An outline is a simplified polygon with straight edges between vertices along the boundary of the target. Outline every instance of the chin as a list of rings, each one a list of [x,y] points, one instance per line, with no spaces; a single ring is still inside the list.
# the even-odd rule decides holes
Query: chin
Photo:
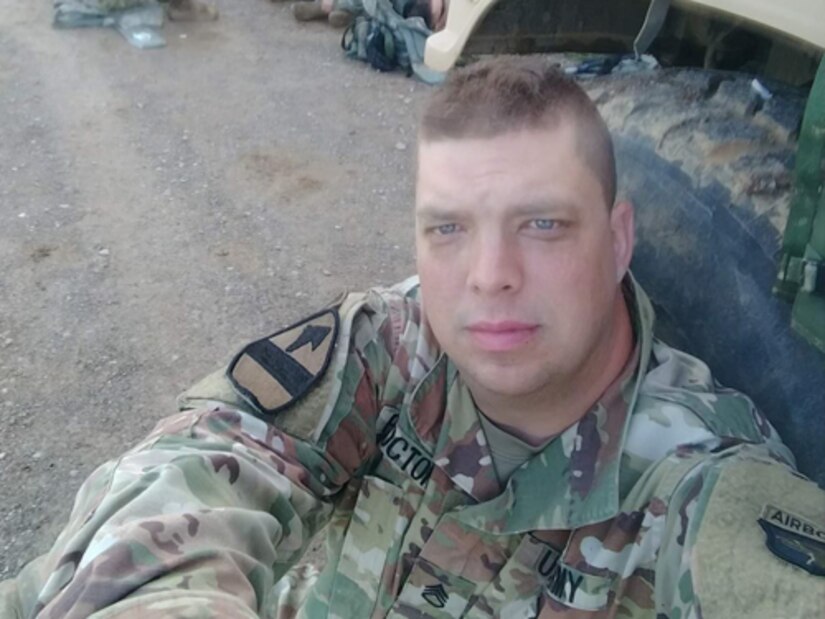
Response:
[[[544,381],[540,380],[535,374],[515,366],[505,368],[497,367],[469,368],[466,374],[470,376],[474,382],[486,390],[503,396],[514,397],[525,395],[533,392],[540,388]]]

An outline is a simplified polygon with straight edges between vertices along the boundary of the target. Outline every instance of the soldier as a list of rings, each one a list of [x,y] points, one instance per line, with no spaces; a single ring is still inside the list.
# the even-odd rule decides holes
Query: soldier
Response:
[[[792,456],[747,396],[716,385],[704,363],[655,339],[651,304],[628,270],[633,246],[633,207],[617,199],[611,138],[594,105],[574,83],[539,60],[496,59],[455,72],[429,103],[420,127],[416,200],[417,280],[350,296],[244,348],[229,365],[180,396],[181,413],[162,421],[147,439],[118,460],[102,466],[83,484],[68,525],[50,551],[0,587],[0,616],[49,618],[318,617],[367,618],[735,617],[824,616],[825,495],[793,469]],[[328,563],[323,573],[293,568],[315,533],[327,524]]]

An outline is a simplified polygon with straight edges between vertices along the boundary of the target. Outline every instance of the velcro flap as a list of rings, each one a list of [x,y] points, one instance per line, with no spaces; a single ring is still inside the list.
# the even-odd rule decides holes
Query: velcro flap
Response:
[[[779,463],[755,460],[724,463],[713,487],[697,533],[691,566],[695,588],[704,619],[799,617],[825,617],[825,579],[815,574],[818,566],[825,558],[817,549],[820,536],[825,535],[825,491]]]

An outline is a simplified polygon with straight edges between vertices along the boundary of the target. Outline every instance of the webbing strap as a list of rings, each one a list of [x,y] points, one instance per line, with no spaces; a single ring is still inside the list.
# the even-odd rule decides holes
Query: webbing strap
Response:
[[[671,0],[651,0],[645,20],[634,42],[634,52],[637,60],[645,53],[660,31],[665,21],[670,5]]]

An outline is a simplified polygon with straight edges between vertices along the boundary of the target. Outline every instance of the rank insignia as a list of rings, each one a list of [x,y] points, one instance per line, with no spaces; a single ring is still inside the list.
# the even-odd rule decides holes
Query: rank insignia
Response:
[[[444,587],[440,582],[438,584],[426,586],[422,593],[422,598],[426,600],[428,603],[437,608],[444,608],[449,600],[449,596]]]
[[[774,555],[787,562],[799,567],[816,576],[825,577],[825,531],[819,527],[779,508],[768,505],[763,511],[762,516],[758,521],[766,536],[766,546]]]
[[[322,378],[327,369],[333,354],[339,327],[339,318],[336,310],[330,309],[313,315],[272,335],[247,345],[231,362],[227,370],[227,377],[239,392],[262,412],[272,416],[300,399]]]

